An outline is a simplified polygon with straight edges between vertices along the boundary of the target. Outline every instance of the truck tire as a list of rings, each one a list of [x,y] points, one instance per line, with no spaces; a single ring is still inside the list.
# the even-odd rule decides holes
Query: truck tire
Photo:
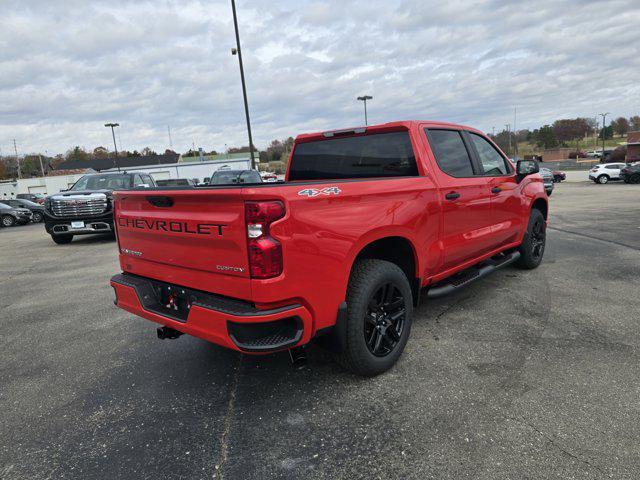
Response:
[[[533,269],[539,266],[543,258],[546,242],[546,221],[542,212],[537,209],[532,209],[530,215],[528,226],[522,242],[518,250],[521,256],[515,263],[516,266],[523,269]]]
[[[71,242],[73,238],[73,235],[51,235],[52,240],[57,244],[67,244]]]
[[[347,317],[344,343],[347,348],[337,356],[338,362],[346,369],[363,376],[374,376],[384,372],[391,368],[402,354],[410,333],[413,303],[410,285],[405,273],[396,265],[390,262],[376,259],[365,259],[357,262],[353,267],[347,290]]]

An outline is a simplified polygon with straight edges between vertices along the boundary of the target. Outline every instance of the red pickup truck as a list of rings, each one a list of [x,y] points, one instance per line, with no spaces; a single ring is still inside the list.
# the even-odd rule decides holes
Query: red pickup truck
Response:
[[[515,167],[487,136],[472,128],[446,123],[422,121],[404,121],[366,127],[301,135],[296,138],[284,182],[146,189],[114,192],[114,207],[121,273],[111,279],[119,307],[164,326],[158,329],[159,338],[175,338],[183,332],[241,352],[262,353],[298,348],[313,340],[335,351],[340,364],[361,375],[376,375],[390,368],[402,353],[410,332],[413,309],[422,293],[428,297],[442,296],[511,263],[527,269],[538,267],[544,252],[548,201],[536,161],[520,161]]]

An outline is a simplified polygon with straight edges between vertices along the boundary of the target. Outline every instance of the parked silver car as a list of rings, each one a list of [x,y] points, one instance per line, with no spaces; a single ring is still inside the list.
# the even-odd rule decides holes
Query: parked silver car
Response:
[[[539,172],[543,179],[545,189],[548,196],[551,196],[554,188],[554,177],[553,172],[549,169],[544,167],[540,167]]]

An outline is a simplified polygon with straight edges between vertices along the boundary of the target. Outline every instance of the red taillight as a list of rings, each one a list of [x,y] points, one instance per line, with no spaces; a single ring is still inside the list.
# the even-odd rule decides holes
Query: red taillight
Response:
[[[247,230],[247,236],[248,254],[250,274],[252,278],[258,278],[262,279],[275,277],[282,273],[283,267],[282,248],[280,242],[270,236],[270,224],[283,217],[285,213],[284,203],[277,201],[263,201],[261,202],[245,202],[245,215]]]

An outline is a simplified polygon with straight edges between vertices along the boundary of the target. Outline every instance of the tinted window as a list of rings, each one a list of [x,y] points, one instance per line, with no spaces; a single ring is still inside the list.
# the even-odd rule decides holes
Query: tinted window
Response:
[[[247,183],[261,183],[262,179],[257,171],[253,170],[235,171],[237,170],[218,170],[213,175],[210,183],[220,185],[224,184]]]
[[[242,183],[261,183],[262,179],[260,175],[257,171],[249,170],[242,172],[240,179],[241,178]]]
[[[377,134],[329,139],[298,144],[295,148],[289,173],[289,180],[305,180],[351,178],[414,176],[418,175],[416,163],[408,132],[392,132],[394,133]]]
[[[495,176],[504,175],[511,172],[507,166],[504,159],[496,149],[484,138],[476,134],[470,133],[470,137],[475,147],[485,175]]]
[[[89,190],[108,189],[112,190],[119,189],[125,189],[129,188],[130,182],[128,175],[119,175],[110,174],[106,175],[88,175],[81,178],[69,189],[72,190]]]
[[[155,184],[152,178],[147,174],[142,174],[141,177],[143,181],[143,183],[147,184],[150,187],[154,187],[155,185]]]
[[[471,160],[463,141],[460,132],[452,130],[427,130],[429,142],[439,167],[443,172],[455,177],[469,177],[474,175]]]

